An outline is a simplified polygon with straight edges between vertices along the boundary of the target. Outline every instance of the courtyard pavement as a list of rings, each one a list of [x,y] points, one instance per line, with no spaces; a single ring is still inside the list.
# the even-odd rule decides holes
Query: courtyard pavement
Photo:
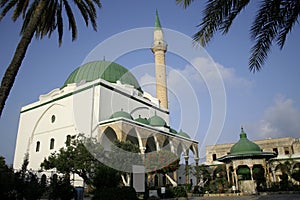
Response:
[[[188,199],[191,200],[300,200],[300,194],[271,194],[267,195],[260,195],[242,196],[232,196],[214,197],[192,197]]]

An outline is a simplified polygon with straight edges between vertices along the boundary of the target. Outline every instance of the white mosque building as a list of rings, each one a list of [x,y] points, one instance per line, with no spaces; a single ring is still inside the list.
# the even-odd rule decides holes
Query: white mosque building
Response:
[[[62,87],[54,89],[47,94],[40,95],[39,100],[23,107],[21,110],[13,165],[14,169],[20,169],[22,165],[25,153],[29,155],[29,163],[28,168],[34,170],[39,170],[41,162],[52,153],[66,146],[66,138],[82,133],[89,137],[96,137],[101,144],[103,138],[107,138],[111,141],[116,140],[124,141],[128,140],[138,145],[141,153],[142,154],[167,148],[179,156],[183,153],[186,165],[188,165],[189,159],[189,151],[193,152],[196,165],[198,165],[198,142],[190,138],[189,135],[181,131],[176,131],[170,127],[167,91],[166,71],[165,54],[167,50],[167,45],[163,38],[163,31],[157,14],[156,16],[153,45],[151,48],[155,59],[156,81],[156,97],[154,97],[141,88],[136,78],[124,67],[114,62],[102,60],[92,62],[84,64],[73,71],[66,80]],[[189,182],[188,173],[184,179]]]

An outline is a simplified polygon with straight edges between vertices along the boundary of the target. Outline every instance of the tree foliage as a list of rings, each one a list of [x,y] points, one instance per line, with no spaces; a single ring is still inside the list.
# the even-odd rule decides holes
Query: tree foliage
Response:
[[[104,149],[101,144],[97,142],[95,138],[87,138],[81,134],[71,140],[71,145],[60,149],[59,151],[52,154],[41,163],[41,167],[46,170],[55,169],[60,173],[67,175],[73,173],[78,175],[83,179],[86,184],[91,184],[95,187],[116,187],[120,182],[122,173],[127,171],[119,171],[112,168],[106,165],[108,161],[111,166],[118,165],[122,167],[130,167],[130,170],[132,170],[132,160],[126,157],[128,154],[125,155],[121,153],[117,152],[114,149],[118,148],[125,152],[138,153],[139,149],[137,145],[132,144],[131,142],[125,141],[126,142],[115,141],[111,151],[109,152],[104,151]],[[141,157],[137,154],[133,154],[137,158],[134,158],[141,161]],[[70,141],[66,141],[67,144]]]
[[[86,138],[79,134],[75,139],[72,140],[70,145],[65,148],[61,148],[58,152],[52,153],[49,157],[44,159],[44,160],[41,164],[42,169],[49,170],[54,168],[60,173],[65,174],[69,174],[73,173],[79,175],[86,182],[84,183],[90,184],[93,173],[99,162],[93,154],[97,154],[97,156],[104,156],[104,152],[102,146],[98,144],[93,138]],[[87,148],[88,145],[88,150]]]
[[[12,168],[7,166],[5,162],[5,158],[1,156],[0,157],[0,196],[5,199],[14,199],[15,194],[13,192],[15,188],[15,175]]]
[[[26,154],[21,170],[14,172],[14,170],[6,165],[4,158],[0,155],[0,195],[1,199],[26,199],[31,200],[40,199],[45,191],[45,184],[39,179],[35,173],[27,169],[28,163],[28,157]]]
[[[256,15],[251,27],[250,32],[251,39],[254,43],[251,49],[251,54],[249,60],[249,68],[251,72],[259,71],[265,62],[273,44],[277,44],[281,50],[284,46],[287,35],[291,32],[292,28],[298,23],[298,19],[300,15],[300,1],[296,0],[261,0],[258,5],[259,5]],[[203,12],[204,16],[198,26],[199,31],[194,34],[194,40],[204,46],[206,46],[214,36],[216,32],[220,32],[225,35],[230,29],[233,22],[242,10],[246,8],[250,1],[251,0],[210,0],[206,2],[206,6]],[[191,5],[194,0],[176,0],[176,2],[185,8]]]
[[[170,151],[164,150],[160,150],[162,151],[153,152],[146,154],[145,161],[145,165],[146,171],[153,173],[160,173],[164,174],[175,171],[179,168],[179,164],[180,158]]]
[[[114,145],[112,145],[111,150],[109,153],[109,156],[107,156],[105,161],[108,165],[117,169],[120,171],[125,172],[132,172],[132,165],[142,165],[142,158],[138,151],[140,151],[138,145],[134,144],[129,141],[116,141],[118,140],[114,141]]]
[[[202,164],[203,165],[195,166],[191,169],[193,175],[197,177],[197,181],[198,180],[200,181],[199,185],[201,188],[202,189],[207,190],[207,189],[212,178],[211,175],[211,170],[209,166]]]
[[[95,31],[97,27],[96,20],[97,16],[96,7],[101,8],[101,4],[99,0],[75,0],[73,1],[63,0],[0,0],[0,22],[4,16],[12,10],[12,20],[15,21],[21,17],[23,22],[20,33],[21,37],[9,66],[8,66],[2,79],[0,90],[0,116],[1,116],[6,100],[14,83],[14,81],[21,66],[22,62],[25,57],[26,52],[35,34],[37,39],[46,36],[50,37],[56,29],[58,33],[58,41],[60,46],[62,42],[64,20],[64,16],[66,16],[72,35],[72,40],[77,39],[77,30],[76,19],[73,13],[73,7],[71,2],[77,7],[85,22],[87,27],[90,21]]]

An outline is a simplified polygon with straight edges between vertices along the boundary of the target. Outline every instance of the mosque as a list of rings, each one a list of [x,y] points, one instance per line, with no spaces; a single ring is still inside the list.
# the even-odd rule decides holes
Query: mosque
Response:
[[[40,95],[38,101],[25,106],[21,110],[13,165],[14,169],[20,169],[22,165],[25,153],[29,155],[29,162],[28,169],[39,170],[41,162],[52,153],[66,146],[66,142],[67,138],[82,133],[87,137],[96,137],[100,143],[105,143],[105,140],[114,141],[114,140],[125,141],[130,141],[139,146],[140,154],[167,149],[179,156],[184,154],[184,162],[188,167],[190,151],[194,154],[194,159],[197,166],[199,160],[198,151],[198,142],[190,138],[189,135],[181,130],[177,131],[170,127],[168,104],[165,55],[167,50],[167,45],[164,40],[164,36],[160,21],[157,12],[156,17],[154,31],[154,40],[151,50],[154,55],[155,62],[156,82],[156,98],[142,89],[134,75],[124,67],[114,62],[103,60],[91,62],[84,64],[73,71],[66,80],[62,87],[54,89],[46,94]],[[189,182],[188,173],[184,178],[185,182]],[[175,181],[179,179],[174,176]]]

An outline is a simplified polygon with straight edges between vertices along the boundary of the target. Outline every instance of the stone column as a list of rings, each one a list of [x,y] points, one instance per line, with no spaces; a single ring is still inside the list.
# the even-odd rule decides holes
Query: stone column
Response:
[[[237,169],[238,168],[234,168],[234,172],[233,170],[235,180],[235,184],[236,190],[239,190],[238,183]]]
[[[184,156],[185,162],[185,171],[186,175],[185,176],[186,180],[186,184],[189,184],[189,164],[188,159],[189,161],[189,156],[187,155],[188,156]]]
[[[272,171],[272,175],[273,181],[275,184],[276,180],[275,167],[272,167],[271,169]]]
[[[253,177],[253,165],[249,165],[248,167],[250,168],[250,173],[252,182],[254,180]]]
[[[229,173],[230,173],[229,169],[229,165],[227,163],[226,165],[227,179],[228,183],[230,183],[230,177]]]
[[[234,172],[231,172],[232,177],[231,178],[232,184],[235,184],[235,179]]]
[[[173,174],[173,180],[177,183],[178,183],[177,178],[177,171],[174,171]]]
[[[140,152],[143,156],[145,153],[146,147],[140,146],[139,148],[140,150]]]
[[[268,168],[266,164],[266,162],[263,163],[264,173],[265,175],[267,188],[270,188],[270,176]]]
[[[196,167],[200,166],[199,165],[199,159],[200,158],[196,157],[194,158]],[[196,176],[197,178],[196,182],[197,180],[197,184],[198,184],[200,180],[199,177],[199,172],[198,170]]]

